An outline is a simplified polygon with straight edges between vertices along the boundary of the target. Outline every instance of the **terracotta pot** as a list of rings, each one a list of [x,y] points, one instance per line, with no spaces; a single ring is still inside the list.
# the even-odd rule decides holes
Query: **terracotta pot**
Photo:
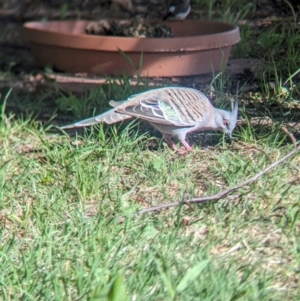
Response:
[[[33,54],[37,64],[41,66],[51,65],[59,70],[71,72],[84,72],[103,75],[121,75],[125,73],[129,75],[138,75],[152,77],[186,76],[209,73],[218,71],[226,65],[232,46],[240,41],[239,28],[229,23],[197,20],[174,21],[163,22],[173,29],[174,38],[140,38],[85,35],[84,28],[90,21],[77,20],[79,21],[65,21],[31,22],[25,24],[23,30],[23,37],[30,42]],[[120,49],[130,60],[120,53]]]

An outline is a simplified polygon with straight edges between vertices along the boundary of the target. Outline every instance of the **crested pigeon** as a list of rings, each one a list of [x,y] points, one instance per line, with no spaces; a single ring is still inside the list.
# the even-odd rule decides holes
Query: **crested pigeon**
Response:
[[[164,16],[163,20],[169,19],[172,20],[183,20],[187,17],[190,12],[191,9],[190,0],[172,0],[168,9],[168,11],[166,15]]]
[[[184,146],[188,152],[193,150],[186,140],[186,135],[191,132],[197,131],[216,130],[222,131],[231,137],[231,135],[236,125],[238,110],[238,104],[236,99],[232,104],[232,110],[228,111],[215,108],[203,93],[193,88],[177,87],[165,87],[158,88],[130,96],[127,100],[119,101],[110,100],[109,104],[114,108],[99,115],[68,125],[61,127],[61,129],[88,126],[104,122],[108,124],[116,123],[127,119],[134,118],[145,120],[161,132],[168,146],[180,153],[186,152],[177,148],[171,139],[172,136],[177,137]]]

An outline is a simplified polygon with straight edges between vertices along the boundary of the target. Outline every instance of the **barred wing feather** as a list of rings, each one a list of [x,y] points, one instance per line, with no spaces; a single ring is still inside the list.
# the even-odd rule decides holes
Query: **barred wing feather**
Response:
[[[184,126],[193,126],[201,121],[205,120],[213,108],[206,96],[200,92],[196,90],[188,88],[162,88],[135,95],[120,105],[115,108],[116,112],[147,120],[151,122],[169,125]]]

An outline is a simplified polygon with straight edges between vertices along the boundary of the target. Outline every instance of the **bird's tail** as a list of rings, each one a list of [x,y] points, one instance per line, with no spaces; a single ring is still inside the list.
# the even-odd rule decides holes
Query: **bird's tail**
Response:
[[[65,129],[81,127],[94,125],[100,123],[105,122],[103,123],[111,124],[123,121],[124,120],[132,118],[133,117],[128,115],[122,114],[120,114],[114,111],[116,109],[112,109],[108,111],[96,116],[89,118],[83,120],[78,122],[61,127],[59,128],[61,129]]]

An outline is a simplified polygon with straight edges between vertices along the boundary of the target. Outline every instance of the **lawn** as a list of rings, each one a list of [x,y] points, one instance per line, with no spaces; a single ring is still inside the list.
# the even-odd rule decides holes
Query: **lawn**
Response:
[[[239,95],[239,120],[231,142],[221,133],[212,132],[189,135],[195,151],[182,156],[169,149],[159,134],[144,123],[128,122],[111,126],[99,125],[83,130],[64,132],[57,127],[108,109],[108,99],[122,100],[136,92],[149,89],[147,79],[137,79],[141,86],[131,86],[129,78],[110,79],[107,85],[99,86],[82,94],[64,93],[52,87],[33,92],[6,88],[1,90],[0,119],[0,300],[108,300],[112,301],[131,300],[250,300],[299,300],[300,246],[300,157],[298,152],[249,184],[242,186],[216,201],[194,204],[188,202],[194,198],[210,196],[237,185],[256,175],[297,147],[300,134],[300,39],[299,14],[289,6],[290,18],[271,20],[258,17],[261,12],[247,2],[231,0],[221,2],[207,1],[192,1],[200,15],[207,11],[209,18],[226,20],[240,25],[242,41],[233,49],[233,58],[260,59],[262,63],[258,69],[233,78],[225,72],[212,76],[208,84],[199,87],[212,97],[217,106],[226,107],[229,94],[234,95],[237,82],[240,82]],[[140,210],[178,201],[180,205],[142,214]],[[2,70],[1,75],[4,79],[11,70]]]

